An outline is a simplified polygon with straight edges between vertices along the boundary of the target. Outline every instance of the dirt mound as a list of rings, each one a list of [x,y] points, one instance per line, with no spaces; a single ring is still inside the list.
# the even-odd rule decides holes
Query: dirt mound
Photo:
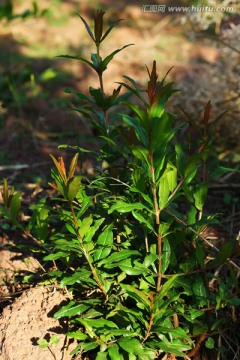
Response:
[[[35,359],[40,360],[64,360],[66,351],[66,337],[64,334],[66,331],[65,325],[56,320],[51,316],[60,308],[60,304],[67,299],[62,294],[52,288],[38,287],[27,291],[10,306],[6,307],[3,312],[0,322],[0,360],[17,360],[22,359],[27,360],[31,360]],[[56,335],[59,339],[59,343],[48,348],[40,348],[36,341],[41,338],[49,339],[51,335]],[[75,346],[73,343],[69,348],[69,353]],[[70,360],[71,356],[67,357]]]

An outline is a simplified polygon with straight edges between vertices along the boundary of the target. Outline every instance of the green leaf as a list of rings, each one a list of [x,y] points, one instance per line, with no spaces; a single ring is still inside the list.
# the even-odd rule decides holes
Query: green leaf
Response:
[[[161,350],[162,351],[169,353],[173,353],[177,356],[185,358],[186,357],[186,353],[183,353],[186,351],[191,349],[191,346],[190,346],[179,340],[174,340],[168,343],[160,341],[159,343],[159,347]]]
[[[132,214],[137,221],[141,224],[145,224],[152,232],[156,234],[155,230],[154,229],[151,221],[142,215],[138,212],[134,211],[132,211]]]
[[[139,263],[135,265],[135,263],[133,266],[131,259],[126,259],[116,264],[109,264],[109,266],[104,266],[107,268],[112,268],[118,266],[122,271],[128,275],[134,276],[146,273],[148,272],[148,269],[143,265]]]
[[[222,264],[230,258],[233,253],[234,249],[234,244],[231,242],[227,242],[223,244],[223,245],[217,254],[216,258],[208,264],[209,267],[216,266]]]
[[[188,165],[186,167],[184,171],[184,177],[187,178],[191,175],[192,175],[192,177],[196,176],[191,174],[197,173],[196,172],[199,165],[199,161],[201,156],[201,154],[194,154],[191,159],[188,161]]]
[[[168,280],[163,284],[158,294],[154,299],[154,309],[158,309],[159,306],[159,302],[163,297],[167,295],[169,291],[172,287],[174,283],[179,275],[175,274],[177,275],[174,275]]]
[[[132,152],[135,157],[141,161],[142,161],[143,164],[147,165],[147,167],[150,167],[149,153],[148,150],[141,147],[134,147],[133,149],[132,147]]]
[[[103,329],[107,328],[110,329],[118,329],[118,326],[112,321],[101,318],[97,319],[96,318],[94,319],[85,318],[84,321],[84,325],[87,324],[93,328],[96,329],[96,328]]]
[[[81,282],[83,277],[85,277],[86,278],[91,276],[91,272],[90,272],[86,274],[86,273],[87,272],[82,269],[74,272],[74,274],[67,274],[61,279],[60,286],[62,288],[66,286],[67,285],[72,285],[76,283],[77,282]],[[90,283],[90,278],[89,281]]]
[[[123,360],[123,356],[119,353],[119,348],[117,344],[112,344],[108,346],[108,353],[111,360]]]
[[[201,183],[196,189],[196,190],[193,195],[195,200],[195,205],[198,210],[202,210],[204,204],[206,200],[207,194],[207,192],[208,188],[206,183]]]
[[[82,21],[89,35],[94,42],[95,42],[95,39],[93,34],[89,26],[84,18],[78,14],[78,15]]]
[[[215,348],[214,339],[212,337],[208,337],[208,338],[205,343],[206,348],[210,349],[214,349]]]
[[[121,48],[114,51],[105,58],[100,64],[100,69],[101,73],[106,70],[109,63],[116,54],[121,51],[127,47],[132,46],[130,45],[135,45],[133,44],[128,44],[126,45]]]
[[[76,90],[69,88],[65,88],[64,91],[66,93],[73,94],[71,93],[76,94],[76,95],[79,99],[89,101],[94,103],[94,101],[92,97],[88,96],[85,94]],[[60,145],[59,148],[68,147],[68,145]]]
[[[85,235],[84,240],[85,243],[90,243],[94,235],[104,221],[105,219],[103,218],[99,218],[101,219],[96,220]],[[93,248],[94,244],[92,241],[92,246]]]
[[[139,255],[139,252],[135,250],[128,250],[122,249],[121,251],[113,253],[107,258],[103,260],[99,263],[98,262],[98,266],[110,264],[115,263],[113,262],[118,263],[129,258],[133,256],[135,256]]]
[[[66,335],[71,338],[73,338],[79,340],[85,340],[88,336],[82,332],[81,331],[78,331],[74,332],[67,332]]]
[[[94,253],[94,260],[96,261],[107,257],[111,251],[112,250],[113,240],[112,224],[111,224],[102,232],[98,238],[97,243],[97,247]]]
[[[194,278],[194,282],[192,286],[193,288],[193,292],[199,299],[199,301],[204,300],[202,301],[207,300],[207,295],[206,290],[203,279],[198,275],[197,274]]]
[[[118,200],[120,201],[115,201],[117,202],[113,205],[111,207],[108,211],[109,215],[110,214],[115,211],[119,212],[120,213],[124,213],[129,212],[135,210],[139,210],[148,209],[141,203],[127,203],[122,200]]]
[[[54,314],[54,318],[58,320],[59,319],[63,317],[68,317],[80,314],[82,313],[91,307],[92,305],[91,303],[87,304],[83,303],[78,303],[74,301],[70,301],[66,306],[64,306],[58,311]]]
[[[229,172],[233,172],[236,170],[229,168],[228,168],[221,166],[217,166],[216,170],[215,168],[211,173],[210,171],[209,177],[210,183],[213,180],[221,178],[224,174]]]
[[[34,235],[37,239],[41,241],[45,241],[47,239],[49,232],[49,226],[48,228],[49,220],[49,207],[45,205],[45,200],[47,199],[42,199],[36,206],[32,206],[29,208],[34,210],[30,220],[29,223],[29,227],[28,227],[30,231],[33,231]]]
[[[107,105],[106,100],[100,88],[96,88],[90,87],[89,89],[89,93],[91,94],[95,101],[97,105],[101,108],[103,107],[103,108],[107,109]]]
[[[46,339],[38,339],[37,342],[40,348],[47,348],[49,345]]]
[[[83,219],[82,224],[79,229],[79,233],[82,238],[89,232],[91,225],[93,221],[92,217],[91,216],[87,216],[89,217]]]
[[[98,352],[96,358],[96,360],[107,360],[108,359],[108,355],[107,352]]]
[[[83,198],[81,209],[77,214],[77,217],[78,219],[85,213],[88,208],[92,205],[94,196],[87,196]]]
[[[194,224],[196,223],[196,219],[197,213],[198,213],[196,208],[194,207],[196,206],[191,206],[188,213],[188,225]]]
[[[111,31],[119,22],[123,20],[124,19],[118,19],[114,21],[111,21],[110,27],[106,30],[105,34],[101,37],[101,42],[108,36]]]
[[[184,171],[186,167],[186,154],[184,154],[182,146],[178,143],[175,146],[176,156],[176,160],[177,168],[181,177],[185,176],[184,175]]]
[[[19,192],[13,195],[12,195],[10,203],[10,210],[11,216],[13,220],[16,220],[19,214],[19,213],[21,206],[21,199],[20,201],[21,193]]]
[[[78,60],[87,64],[93,69],[96,71],[97,70],[93,64],[89,61],[82,57],[73,56],[67,55],[60,55],[56,57],[60,57],[76,60]]]
[[[171,248],[168,240],[166,236],[163,240],[163,245],[162,262],[162,273],[164,274],[166,271],[169,265],[171,257]]]
[[[200,242],[196,242],[196,257],[198,262],[202,269],[204,267],[205,255],[205,253],[202,247],[199,243]]]
[[[54,261],[52,260],[56,260],[60,258],[66,258],[68,255],[68,253],[64,252],[56,252],[58,253],[50,254],[48,255],[43,258],[44,261],[50,260]]]
[[[50,344],[57,345],[59,343],[60,339],[55,335],[51,335],[50,340]]]
[[[138,119],[134,118],[131,117],[125,114],[119,114],[122,116],[122,120],[128,125],[132,126],[134,128],[136,136],[141,143],[146,147],[148,146],[148,137],[146,129],[140,124]]]
[[[131,285],[124,284],[120,284],[121,287],[126,290],[127,294],[138,302],[143,304],[143,305],[149,309],[150,309],[150,304],[151,304],[149,299],[146,293],[146,292],[141,291],[139,290],[135,287]]]
[[[118,342],[119,346],[123,349],[128,353],[141,356],[143,353],[144,355],[144,350],[142,345],[140,341],[136,339],[132,338],[134,339],[124,338],[120,338]]]
[[[159,183],[159,205],[161,210],[164,209],[168,202],[168,200],[170,192],[168,180],[166,176],[162,176]]]

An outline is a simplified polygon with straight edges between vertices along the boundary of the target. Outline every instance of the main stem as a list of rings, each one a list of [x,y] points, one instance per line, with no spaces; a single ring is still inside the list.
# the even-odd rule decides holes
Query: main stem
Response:
[[[158,228],[159,228],[160,222],[160,210],[158,204],[157,190],[155,178],[155,170],[153,160],[153,152],[149,150],[149,155],[151,167],[152,183],[152,190],[154,203],[155,215],[155,221]],[[159,229],[157,232],[157,241],[158,265],[157,278],[156,291],[159,292],[161,288],[161,283],[162,275],[161,271],[162,265],[162,236],[163,235],[159,234]]]
[[[101,61],[100,52],[100,44],[98,45],[96,45],[97,50],[98,66],[99,66],[98,75],[100,87],[103,97],[105,96],[103,81],[102,72],[100,70]],[[105,121],[106,131],[108,137],[109,134],[109,124],[107,110],[103,110],[103,113]]]

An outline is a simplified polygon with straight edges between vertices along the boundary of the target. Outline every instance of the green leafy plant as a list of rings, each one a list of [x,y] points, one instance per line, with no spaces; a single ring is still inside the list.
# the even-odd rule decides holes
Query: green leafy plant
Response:
[[[51,335],[49,341],[46,339],[45,338],[39,339],[37,341],[39,347],[45,349],[43,348],[48,348],[51,353],[52,354],[54,359],[57,360],[56,356],[53,349],[53,346],[58,344],[60,340],[59,339],[56,335]]]
[[[44,198],[35,208],[28,226],[28,232],[39,238],[44,255],[43,261],[54,261],[54,269],[48,272],[49,280],[58,282],[62,288],[67,288],[71,300],[54,314],[55,319],[68,319],[69,325],[68,337],[78,340],[78,344],[71,355],[87,353],[89,357],[99,360],[106,359],[138,359],[177,358],[192,359],[203,349],[210,351],[213,359],[217,351],[216,337],[227,329],[231,321],[227,308],[239,305],[237,273],[240,270],[234,258],[235,241],[227,242],[220,249],[203,237],[202,233],[206,226],[217,221],[215,217],[205,212],[204,205],[206,201],[209,182],[230,169],[212,167],[212,129],[215,123],[210,121],[210,101],[206,106],[201,122],[195,122],[183,108],[187,121],[179,124],[174,115],[166,111],[167,100],[176,92],[173,83],[166,83],[166,75],[162,80],[158,79],[156,60],[147,72],[149,78],[146,88],[141,89],[135,81],[126,75],[111,95],[105,93],[103,76],[109,63],[117,53],[125,49],[128,45],[114,51],[103,59],[101,55],[101,44],[120,20],[113,21],[107,31],[103,31],[104,12],[98,9],[94,16],[94,31],[80,15],[80,17],[96,48],[90,59],[65,55],[65,58],[82,61],[94,70],[99,80],[99,88],[89,87],[89,95],[70,89],[65,90],[76,96],[74,110],[79,112],[95,125],[100,133],[101,150],[94,154],[99,165],[93,177],[75,175],[78,157],[87,151],[77,146],[61,145],[76,151],[67,173],[64,159],[52,157],[55,167],[51,172],[54,182],[50,184],[62,197],[52,199],[52,206],[46,205]],[[12,215],[10,196],[18,196],[8,192],[5,180],[3,195],[5,207],[1,214],[7,219],[16,221],[18,210]],[[183,128],[192,126],[198,130],[199,138],[191,142],[178,141],[178,134]],[[130,97],[137,97],[137,104]],[[120,96],[123,87],[127,91]],[[121,104],[121,112],[115,109]]]

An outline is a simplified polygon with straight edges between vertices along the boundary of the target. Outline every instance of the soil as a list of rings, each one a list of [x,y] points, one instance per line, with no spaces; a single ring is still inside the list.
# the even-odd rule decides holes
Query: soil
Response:
[[[89,86],[98,86],[95,75],[80,62],[53,57],[62,54],[88,55],[92,50],[88,36],[83,35],[85,30],[79,18],[73,15],[76,11],[88,20],[93,8],[97,5],[97,1],[58,1],[53,7],[53,1],[43,0],[39,5],[41,9],[49,8],[53,13],[50,17],[28,18],[24,21],[18,19],[0,24],[0,44],[3,49],[0,66],[0,70],[7,76],[11,72],[20,73],[26,68],[31,68],[34,80],[32,86],[21,87],[17,82],[13,84],[21,95],[26,91],[27,97],[17,107],[15,98],[10,94],[0,105],[0,176],[8,178],[11,184],[16,184],[22,191],[26,209],[37,194],[41,198],[48,189],[47,183],[52,165],[49,154],[71,158],[71,152],[56,148],[61,144],[75,145],[79,143],[81,147],[95,150],[98,148],[96,138],[87,121],[77,114],[69,113],[68,105],[72,98],[64,93],[65,86],[87,93]],[[117,2],[105,0],[101,2],[107,11],[107,18],[124,18],[119,27],[111,32],[111,40],[104,45],[103,50],[105,56],[115,49],[124,46],[127,42],[136,44],[119,53],[110,65],[104,79],[106,92],[111,93],[116,86],[115,81],[123,81],[124,74],[136,79],[138,83],[145,86],[147,78],[145,63],[149,68],[155,58],[159,64],[159,78],[163,77],[168,69],[174,65],[171,76],[183,89],[183,95],[171,104],[174,110],[182,103],[190,106],[192,111],[206,103],[211,96],[216,110],[226,100],[223,90],[216,98],[218,102],[214,103],[215,94],[209,95],[209,88],[218,89],[220,83],[216,74],[223,52],[216,43],[205,39],[196,41],[181,24],[179,14],[170,17],[159,13],[143,13],[138,1],[127,1]],[[9,231],[4,229],[4,221],[1,220],[0,275],[0,298],[3,311],[0,321],[0,360],[64,359],[66,348],[66,325],[53,319],[53,314],[67,298],[63,293],[54,288],[30,285],[19,281],[19,277],[41,274],[42,270],[35,256],[25,250],[19,252],[20,236],[15,232],[9,238]],[[226,125],[217,131],[223,142],[220,146],[221,155],[227,158],[239,150],[239,144],[236,139],[239,132],[239,107]],[[224,204],[221,187],[211,189],[209,208],[217,212],[224,207],[229,217],[228,224],[231,230],[230,236],[237,233],[239,228],[239,205],[235,202]],[[60,344],[42,350],[36,343],[39,338],[48,338],[53,334],[58,336]],[[229,236],[226,230],[209,229],[210,237],[222,242]],[[94,165],[90,155],[86,155],[82,162],[81,171],[92,174]],[[59,78],[41,80],[48,69],[61,74]],[[18,14],[29,7],[29,1],[23,1],[14,8]],[[232,199],[237,198],[237,191],[230,187],[229,194]],[[230,183],[235,181],[228,177],[226,181]],[[225,21],[224,26],[229,28],[229,24]],[[75,345],[71,344],[68,348],[73,349]],[[213,81],[209,87],[209,77]],[[7,90],[3,87],[4,95]]]
[[[67,346],[65,333],[66,331],[66,324],[60,322],[52,318],[54,311],[55,313],[67,298],[53,287],[49,288],[45,287],[36,287],[28,290],[11,305],[5,308],[1,317],[0,334],[0,360],[17,360],[21,359],[30,360],[34,359],[43,360],[49,359],[58,360],[65,359],[65,354],[68,350],[69,354],[76,346],[76,344],[71,344]],[[60,342],[47,348],[39,348],[37,341],[43,338],[49,341],[50,335],[56,335]],[[68,359],[72,359],[72,355],[69,355]]]

